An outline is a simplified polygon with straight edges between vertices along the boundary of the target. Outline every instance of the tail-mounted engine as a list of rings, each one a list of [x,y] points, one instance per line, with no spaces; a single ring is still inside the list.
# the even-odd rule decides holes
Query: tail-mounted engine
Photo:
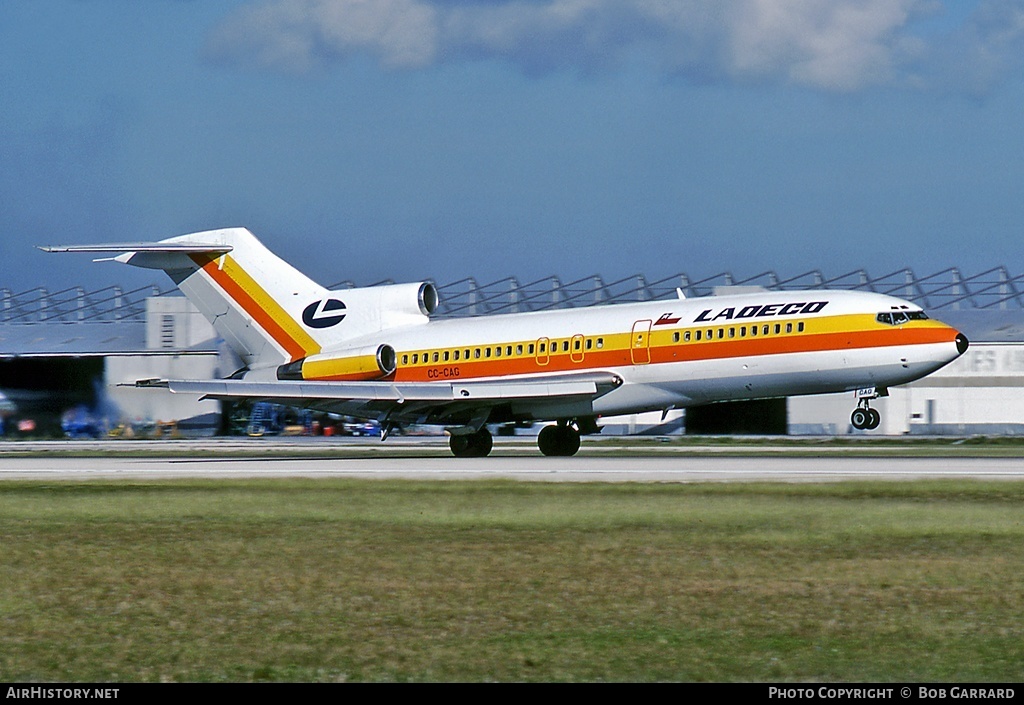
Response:
[[[376,380],[386,378],[395,372],[397,361],[396,353],[391,345],[383,344],[376,346],[367,346],[323,354],[314,355],[279,366],[277,370],[277,379],[282,380],[309,380],[334,381]]]

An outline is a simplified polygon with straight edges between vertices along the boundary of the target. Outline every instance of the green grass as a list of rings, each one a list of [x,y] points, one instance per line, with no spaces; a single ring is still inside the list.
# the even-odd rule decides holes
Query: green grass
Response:
[[[0,681],[554,681],[1020,681],[1024,668],[1024,483],[944,482],[775,485],[580,484],[323,480],[0,483]]]

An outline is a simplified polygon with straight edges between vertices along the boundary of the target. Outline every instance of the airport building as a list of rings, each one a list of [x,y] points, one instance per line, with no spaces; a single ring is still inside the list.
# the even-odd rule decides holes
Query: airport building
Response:
[[[526,283],[511,277],[480,285],[473,277],[437,286],[441,298],[437,316],[452,317],[545,310],[640,301],[766,290],[851,289],[889,294],[912,301],[933,316],[961,330],[972,343],[967,353],[946,368],[873,402],[883,419],[876,431],[855,431],[849,417],[856,404],[852,394],[732,403],[602,420],[608,433],[730,433],[820,435],[867,434],[878,435],[1024,435],[1024,278],[1000,266],[969,277],[954,268],[922,277],[903,269],[878,278],[861,269],[833,278],[815,270],[788,279],[770,271],[741,280],[728,272],[697,280],[682,273],[652,282],[639,275],[606,283],[599,275],[564,283],[554,276]],[[0,410],[8,434],[18,424],[47,418],[50,426],[73,417],[99,418],[116,430],[172,428],[178,433],[198,435],[227,432],[224,410],[219,402],[129,386],[143,378],[217,378],[231,373],[237,365],[208,322],[171,285],[124,291],[116,286],[88,292],[79,287],[55,291],[0,292]],[[332,290],[355,286],[347,281],[332,285]]]

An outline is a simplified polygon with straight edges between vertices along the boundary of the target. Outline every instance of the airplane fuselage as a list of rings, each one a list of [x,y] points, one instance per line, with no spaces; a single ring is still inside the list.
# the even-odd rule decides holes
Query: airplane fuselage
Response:
[[[393,329],[347,344],[344,350],[325,350],[302,365],[302,379],[328,381],[375,378],[404,382],[452,383],[474,379],[563,374],[595,370],[610,371],[622,378],[621,386],[593,401],[593,414],[608,415],[697,405],[711,402],[848,391],[866,387],[884,388],[913,381],[941,367],[959,356],[957,330],[923,315],[920,308],[900,299],[872,293],[841,291],[776,292],[588,307],[577,309],[440,320],[405,328]],[[384,343],[394,351],[394,372],[376,369],[370,361],[353,371],[351,350],[358,349],[364,358]]]

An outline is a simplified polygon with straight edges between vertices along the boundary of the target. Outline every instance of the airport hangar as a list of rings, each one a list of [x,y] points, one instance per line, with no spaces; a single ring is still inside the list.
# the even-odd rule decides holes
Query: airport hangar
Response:
[[[890,395],[873,403],[882,415],[882,425],[873,432],[854,431],[848,415],[856,405],[851,393],[708,406],[603,420],[606,434],[687,434],[843,435],[1024,435],[1024,275],[1013,275],[1003,266],[970,277],[953,268],[922,277],[903,269],[875,279],[861,269],[831,279],[817,270],[786,279],[771,271],[742,280],[727,272],[698,280],[682,274],[651,282],[639,275],[607,283],[597,275],[566,283],[553,276],[525,284],[512,277],[481,285],[473,277],[438,286],[441,300],[437,316],[456,317],[676,298],[678,288],[689,297],[761,290],[854,289],[890,294],[919,304],[931,315],[963,331],[972,343],[967,354],[924,380],[890,390]],[[58,418],[71,407],[84,408],[110,422],[151,427],[155,422],[172,423],[184,435],[213,435],[228,430],[220,402],[124,386],[146,378],[216,378],[234,370],[230,355],[210,325],[176,289],[153,286],[126,291],[116,286],[88,292],[80,287],[53,292],[40,288],[18,293],[0,288],[0,411],[9,421],[19,415],[38,414]],[[338,290],[356,285],[346,280],[329,287]]]

